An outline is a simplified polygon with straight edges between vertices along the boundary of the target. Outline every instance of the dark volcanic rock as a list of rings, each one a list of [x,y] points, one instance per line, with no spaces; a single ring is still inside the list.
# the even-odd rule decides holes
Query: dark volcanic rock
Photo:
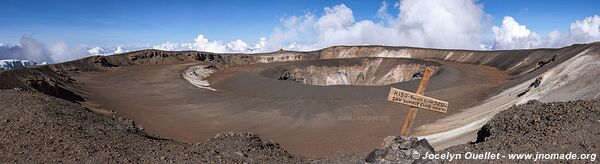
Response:
[[[381,148],[373,151],[366,156],[365,161],[369,163],[430,163],[439,163],[438,161],[427,159],[421,159],[422,155],[429,154],[433,154],[434,150],[427,141],[426,139],[419,140],[413,137],[395,136],[390,136],[385,138]]]
[[[74,103],[35,92],[11,89],[9,90],[0,90],[0,153],[0,163],[53,163],[57,162],[78,163],[113,163],[117,162],[136,163],[165,163],[169,162],[182,163],[308,163],[307,158],[289,154],[276,143],[269,140],[263,140],[254,134],[246,133],[227,133],[218,135],[205,143],[195,144],[183,143],[166,139],[162,139],[147,133],[135,126],[133,122],[122,118],[93,112]]]

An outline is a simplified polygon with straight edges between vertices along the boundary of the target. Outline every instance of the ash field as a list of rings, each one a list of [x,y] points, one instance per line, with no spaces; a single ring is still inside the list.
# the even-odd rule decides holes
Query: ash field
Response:
[[[379,46],[336,46],[309,52],[282,51],[254,54],[222,54],[209,52],[144,50],[108,56],[95,56],[62,63],[10,70],[0,72],[0,132],[0,162],[48,161],[87,162],[112,161],[145,162],[308,163],[355,163],[372,162],[374,149],[381,148],[385,137],[397,135],[410,107],[387,101],[390,86],[414,93],[425,68],[432,68],[435,72],[424,95],[449,102],[448,114],[420,110],[413,125],[413,136],[427,141],[436,152],[484,152],[495,151],[507,153],[547,152],[552,153],[599,153],[600,131],[596,128],[600,123],[600,42],[552,49],[489,51],[451,50]],[[486,162],[514,162],[504,160]]]

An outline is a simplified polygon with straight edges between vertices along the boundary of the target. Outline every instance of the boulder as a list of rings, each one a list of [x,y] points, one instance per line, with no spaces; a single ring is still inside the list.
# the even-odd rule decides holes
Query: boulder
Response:
[[[407,163],[426,164],[430,164],[441,163],[440,161],[428,159],[421,159],[426,153],[433,154],[435,149],[431,146],[426,139],[419,140],[415,137],[395,136],[389,136],[385,138],[381,148],[373,150],[371,153],[369,153],[365,159],[365,162],[370,163]]]

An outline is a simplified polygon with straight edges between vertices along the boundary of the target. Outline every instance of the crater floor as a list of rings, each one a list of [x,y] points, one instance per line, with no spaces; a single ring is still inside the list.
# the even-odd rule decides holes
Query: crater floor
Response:
[[[291,153],[317,157],[369,152],[380,144],[383,137],[397,134],[405,116],[408,107],[385,100],[391,86],[413,92],[418,84],[418,80],[375,86],[361,86],[339,85],[328,86],[308,85],[293,81],[276,79],[272,70],[291,65],[319,65],[313,61],[293,62],[229,66],[221,68],[213,73],[206,79],[216,91],[199,88],[184,80],[181,73],[190,66],[207,63],[197,62],[177,64],[122,66],[106,72],[83,72],[71,73],[71,77],[82,82],[77,88],[78,92],[85,100],[84,105],[97,111],[114,112],[134,120],[145,129],[162,137],[171,138],[188,142],[202,142],[220,132],[252,132],[266,138],[274,139]],[[440,119],[480,103],[488,95],[488,91],[505,83],[509,77],[506,73],[493,67],[441,61],[421,61],[425,63],[440,63],[438,71],[432,78],[425,94],[449,102],[449,114],[445,115],[436,112],[420,111],[415,122],[415,127]]]

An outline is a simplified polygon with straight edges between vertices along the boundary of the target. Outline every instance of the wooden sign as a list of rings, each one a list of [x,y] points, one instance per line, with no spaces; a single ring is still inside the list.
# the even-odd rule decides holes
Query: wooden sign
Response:
[[[388,98],[389,101],[395,102],[411,106],[430,110],[443,113],[447,113],[448,103],[449,102],[439,100],[421,95],[409,92],[394,88],[391,88],[390,91]]]
[[[420,83],[417,89],[416,93],[413,93],[401,90],[395,88],[391,88],[388,98],[389,101],[395,102],[411,106],[405,119],[401,130],[400,134],[407,137],[409,133],[412,126],[413,120],[416,116],[418,108],[422,108],[432,110],[437,112],[446,113],[448,106],[448,102],[443,101],[428,97],[424,96],[423,95],[428,84],[428,82],[433,72],[433,70],[429,68],[426,68]]]

